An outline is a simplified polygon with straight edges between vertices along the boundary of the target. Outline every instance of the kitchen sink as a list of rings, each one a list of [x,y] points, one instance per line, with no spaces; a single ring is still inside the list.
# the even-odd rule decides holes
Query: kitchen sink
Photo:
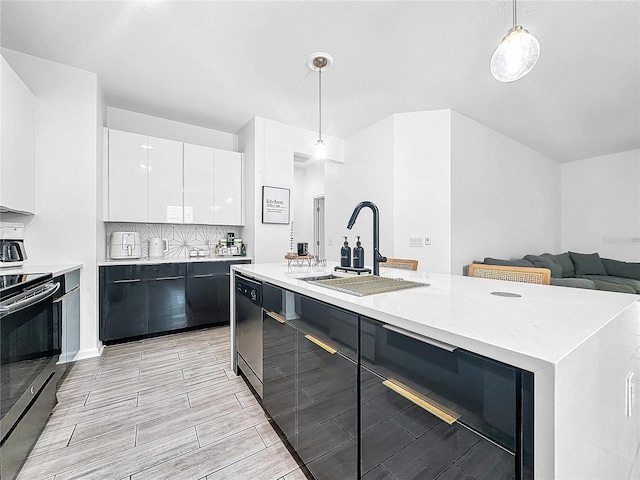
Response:
[[[300,280],[310,282],[321,280],[327,280],[331,279],[344,278],[331,274],[323,274],[321,275],[313,276],[301,278],[297,279]]]
[[[309,277],[303,279],[314,285],[357,296],[363,296],[396,291],[417,287],[429,286],[429,284],[396,278],[391,278],[371,275],[348,277],[338,277],[334,275],[323,275],[325,276]]]

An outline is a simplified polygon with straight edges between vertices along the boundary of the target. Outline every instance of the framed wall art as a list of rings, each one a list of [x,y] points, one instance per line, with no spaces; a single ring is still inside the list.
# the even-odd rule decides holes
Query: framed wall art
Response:
[[[290,220],[290,190],[286,188],[282,188],[269,186],[262,186],[262,223],[273,224],[289,224]]]

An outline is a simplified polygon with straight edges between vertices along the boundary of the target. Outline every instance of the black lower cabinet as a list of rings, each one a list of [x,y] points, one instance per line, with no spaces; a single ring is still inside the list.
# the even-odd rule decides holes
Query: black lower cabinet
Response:
[[[357,479],[357,434],[352,427],[357,424],[357,368],[355,347],[357,343],[357,316],[328,305],[263,284],[263,309],[264,393],[263,404],[268,414],[278,426],[305,465],[317,480],[332,479]]]
[[[187,327],[187,320],[185,306],[185,279],[183,275],[180,277],[175,277],[155,279],[149,281],[149,334],[171,331]]]
[[[137,280],[123,280],[118,282],[103,285],[101,299],[101,319],[100,338],[103,342],[148,334],[148,283]]]
[[[371,319],[361,318],[361,466],[364,479],[369,472],[374,479],[379,472],[385,472],[393,478],[501,480],[532,479],[532,459],[533,431],[531,414],[524,415],[524,405],[532,405],[532,374],[461,349],[433,345],[418,335],[408,336],[393,327]]]
[[[223,324],[229,324],[230,300],[229,272],[231,264],[250,263],[249,259],[233,261],[123,265],[100,266],[99,270],[100,292],[100,340],[104,342],[119,341],[129,338],[170,332],[188,327],[196,327]]]
[[[383,323],[265,284],[263,288],[264,408],[295,450],[310,474],[317,480],[352,479],[379,480],[409,479],[440,480],[533,480],[533,374],[469,352],[442,344]]]
[[[208,325],[230,324],[230,265],[248,263],[250,260],[239,260],[237,261],[213,262],[196,262],[187,264],[187,273],[185,294],[186,298],[187,326],[192,327]]]

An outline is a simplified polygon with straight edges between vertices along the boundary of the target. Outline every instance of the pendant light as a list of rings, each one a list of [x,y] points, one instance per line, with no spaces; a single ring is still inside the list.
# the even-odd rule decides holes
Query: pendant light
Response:
[[[521,26],[517,24],[516,0],[513,0],[513,26],[502,39],[501,42],[492,55],[490,67],[492,75],[499,81],[504,82],[512,82],[525,76],[535,65],[538,59],[540,50],[540,46],[537,38]]]
[[[310,55],[307,60],[307,65],[310,70],[318,72],[318,100],[319,122],[318,127],[319,133],[318,138],[313,147],[313,159],[325,159],[327,155],[327,147],[322,138],[322,71],[328,69],[332,64],[333,60],[331,56],[322,52],[318,52]]]

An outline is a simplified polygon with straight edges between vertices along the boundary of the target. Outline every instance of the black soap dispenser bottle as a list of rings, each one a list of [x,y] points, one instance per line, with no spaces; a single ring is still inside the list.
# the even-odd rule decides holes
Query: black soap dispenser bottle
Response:
[[[361,244],[359,235],[357,237],[357,241],[356,246],[353,250],[353,268],[364,268],[364,250]]]
[[[341,266],[344,267],[350,267],[351,265],[351,249],[348,244],[347,238],[345,235],[344,240],[344,244],[342,248],[341,249]]]

